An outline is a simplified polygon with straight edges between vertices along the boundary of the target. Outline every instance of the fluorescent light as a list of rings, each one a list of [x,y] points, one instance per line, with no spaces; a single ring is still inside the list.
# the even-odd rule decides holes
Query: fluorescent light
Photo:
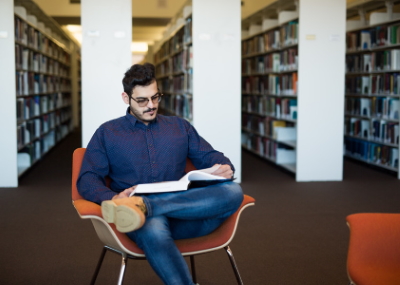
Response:
[[[66,25],[66,28],[72,33],[80,32],[81,34],[82,30],[82,27],[79,25]]]
[[[81,25],[66,25],[65,27],[76,40],[81,44],[82,42],[82,29]]]
[[[148,44],[145,42],[132,42],[131,45],[131,49],[132,53],[144,53],[148,51]]]

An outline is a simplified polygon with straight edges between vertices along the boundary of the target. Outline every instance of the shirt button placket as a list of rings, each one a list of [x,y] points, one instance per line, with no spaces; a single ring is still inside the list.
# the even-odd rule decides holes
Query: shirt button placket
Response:
[[[152,134],[150,128],[148,128],[146,132],[146,139],[148,148],[149,156],[149,160],[151,169],[152,179],[150,179],[154,182],[156,182],[157,171],[156,169],[155,152]]]

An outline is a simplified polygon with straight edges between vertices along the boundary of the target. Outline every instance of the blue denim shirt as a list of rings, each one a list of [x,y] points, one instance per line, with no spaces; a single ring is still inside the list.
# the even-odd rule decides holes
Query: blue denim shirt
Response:
[[[178,117],[157,115],[156,119],[147,126],[130,114],[128,109],[125,116],[106,122],[98,128],[88,144],[77,183],[78,192],[86,199],[99,204],[104,200],[109,200],[117,193],[136,184],[179,180],[185,173],[186,158],[190,158],[195,167],[199,169],[210,167],[215,164],[229,164],[235,170],[229,159],[220,152],[214,150],[210,144],[201,137],[190,123],[183,119]],[[110,188],[106,187],[105,179],[108,175],[111,180]]]

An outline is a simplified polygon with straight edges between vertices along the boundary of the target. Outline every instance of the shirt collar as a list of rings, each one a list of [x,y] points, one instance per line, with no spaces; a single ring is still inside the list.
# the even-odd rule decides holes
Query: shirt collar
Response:
[[[130,109],[131,108],[127,107],[126,114],[125,116],[130,123],[134,126],[140,127],[143,128],[147,128],[151,126],[153,124],[157,123],[157,120],[159,115],[157,114],[156,118],[146,126],[144,123],[139,120],[134,116],[131,114],[130,113]]]

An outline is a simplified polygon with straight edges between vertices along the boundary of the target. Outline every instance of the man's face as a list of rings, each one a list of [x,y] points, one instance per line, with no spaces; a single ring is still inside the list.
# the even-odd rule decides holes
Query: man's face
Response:
[[[132,99],[130,100],[127,93],[122,93],[122,97],[125,103],[130,105],[130,113],[145,124],[147,124],[152,121],[156,118],[159,102],[156,100],[152,100],[158,93],[157,83],[155,80],[153,83],[147,86],[136,86],[133,90]],[[146,103],[139,103],[144,100]]]

